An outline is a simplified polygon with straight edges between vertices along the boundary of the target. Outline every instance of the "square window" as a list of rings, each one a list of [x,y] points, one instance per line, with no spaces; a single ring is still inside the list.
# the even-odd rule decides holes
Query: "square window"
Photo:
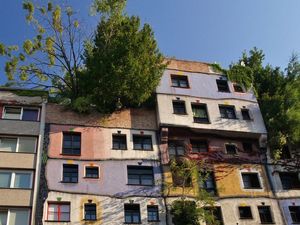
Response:
[[[300,206],[289,206],[289,209],[290,213],[293,223],[300,223]]]
[[[113,149],[118,150],[126,150],[127,148],[127,144],[126,135],[117,134],[113,134],[112,136],[113,142]]]
[[[258,173],[242,173],[242,178],[245,190],[246,189],[261,189],[260,181],[259,180]]]
[[[298,173],[294,172],[280,172],[279,174],[282,185],[282,188],[285,190],[296,189],[300,189],[300,184],[299,177]]]
[[[251,120],[250,113],[249,114],[249,109],[241,109],[242,116],[243,120]]]
[[[201,153],[208,152],[208,145],[206,141],[200,140],[190,140],[190,141],[192,148],[192,152],[195,153]]]
[[[159,217],[158,206],[156,205],[149,205],[147,206],[148,222],[157,222],[159,221]]]
[[[20,137],[19,139],[18,148],[18,152],[30,153],[34,153],[36,149],[36,138],[32,137]]]
[[[185,154],[185,150],[184,143],[183,141],[176,141],[170,140],[168,143],[168,147],[169,155],[175,157],[179,156],[183,156]]]
[[[253,218],[251,210],[251,207],[247,206],[241,206],[237,208],[239,209],[240,220],[241,219],[251,219]]]
[[[171,75],[172,85],[172,87],[187,88],[189,87],[188,80],[187,76],[177,75]]]
[[[199,179],[199,186],[204,189],[209,193],[213,195],[217,194],[216,193],[216,188],[214,172],[210,171],[207,171],[203,172],[199,172],[199,176],[198,181]]]
[[[133,144],[134,150],[152,150],[152,136],[144,135],[133,135]]]
[[[91,221],[97,220],[97,209],[96,204],[85,204],[84,207],[84,216],[85,214],[84,219],[87,220],[93,220]]]
[[[128,224],[137,224],[141,223],[140,208],[139,204],[125,204],[124,207],[125,223]]]
[[[48,221],[61,222],[69,222],[70,220],[70,203],[68,202],[60,203],[62,202],[56,202],[52,203],[48,203],[48,210],[47,219]]]
[[[234,106],[220,105],[219,104],[219,109],[221,116],[221,118],[232,119],[236,119],[235,108]]]
[[[229,155],[236,155],[237,153],[237,148],[235,144],[227,144],[225,145],[226,151],[226,153]]]
[[[78,181],[78,165],[75,165],[63,164],[63,182],[70,183],[77,183]]]
[[[173,113],[176,114],[186,114],[185,102],[183,101],[173,101]]]
[[[253,151],[252,147],[252,143],[250,142],[244,142],[242,143],[244,152],[251,153]]]
[[[99,167],[85,167],[85,177],[88,178],[99,178]]]
[[[208,113],[207,112],[207,108],[206,104],[192,104],[192,109],[194,121],[196,123],[209,123]]]
[[[6,119],[13,119],[20,120],[22,108],[20,107],[5,107],[4,110],[4,114],[3,118]]]
[[[270,206],[258,206],[258,208],[260,219],[262,224],[266,224],[273,223],[273,219],[272,218]]]
[[[23,108],[23,111],[22,120],[27,121],[38,121],[39,111],[39,109],[33,109],[27,108]]]
[[[135,185],[154,185],[154,180],[153,167],[145,166],[127,166],[128,182],[128,184]]]
[[[234,91],[237,92],[244,93],[244,90],[242,86],[238,84],[233,84]]]
[[[75,133],[76,132],[72,133],[63,133],[63,147],[62,154],[71,155],[80,155],[81,153],[81,134],[79,133]]]
[[[214,221],[217,221],[219,225],[223,225],[224,224],[223,221],[222,212],[221,207],[205,207],[205,209],[209,215],[213,215],[214,219]],[[210,223],[210,222],[206,220],[206,225],[215,225],[215,223]]]
[[[17,143],[18,139],[16,138],[0,137],[0,151],[11,152],[16,152]]]
[[[227,80],[216,80],[217,85],[219,93],[220,92],[230,92],[228,85],[228,84]]]

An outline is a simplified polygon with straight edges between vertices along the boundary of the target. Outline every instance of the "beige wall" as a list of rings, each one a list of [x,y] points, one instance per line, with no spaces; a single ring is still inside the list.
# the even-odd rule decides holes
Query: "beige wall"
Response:
[[[0,205],[3,206],[31,206],[32,204],[32,190],[16,189],[0,189]]]
[[[35,160],[36,156],[35,154],[25,153],[20,153],[4,152],[0,152],[0,164],[2,168],[22,169],[34,169],[35,167]]]

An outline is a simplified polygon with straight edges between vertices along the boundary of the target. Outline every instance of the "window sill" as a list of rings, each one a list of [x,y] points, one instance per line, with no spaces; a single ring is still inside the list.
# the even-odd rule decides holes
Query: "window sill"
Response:
[[[62,223],[68,223],[72,221],[68,220],[70,221],[64,221],[50,220],[44,220],[45,222],[49,222]]]
[[[24,154],[30,154],[34,155],[37,153],[35,152],[20,152],[6,151],[1,151],[0,149],[0,153],[11,153]]]
[[[32,188],[22,188],[8,187],[0,187],[0,189],[4,189],[15,190],[32,190]]]
[[[187,87],[175,86],[171,86],[171,87],[176,88],[189,89],[191,88],[189,86]]]
[[[249,218],[251,217],[247,218],[243,217],[245,218],[243,218],[241,217],[238,219],[243,220],[253,220],[253,217]]]
[[[220,117],[221,119],[234,120],[239,120],[239,118],[230,118],[224,117]]]
[[[129,149],[125,148],[127,149],[116,149],[112,148],[111,150],[118,151],[125,151]]]
[[[150,221],[149,220],[146,222],[151,223],[155,223],[160,222],[160,220]]]
[[[218,92],[223,93],[231,93],[230,89],[229,91],[224,91],[218,90]]]
[[[127,183],[128,186],[140,186],[151,187],[155,187],[155,185],[154,184],[150,185],[136,184],[129,184]]]
[[[245,188],[244,186],[244,190],[262,190],[264,188],[260,187],[256,187],[252,188],[251,187],[249,188]]]
[[[207,121],[195,121],[195,120],[192,122],[199,124],[197,123],[202,124],[211,124],[211,122]]]
[[[69,184],[78,184],[78,180],[77,182],[72,182],[60,181],[60,183]]]
[[[81,154],[72,154],[62,153],[59,155],[66,156],[81,156]]]
[[[188,114],[186,113],[177,113],[173,112],[174,115],[184,116],[188,116]]]
[[[14,121],[19,121],[32,122],[41,122],[38,120],[27,120],[17,119],[13,119],[1,118],[1,120]]]
[[[100,178],[101,177],[82,177],[85,179],[91,179],[96,180]]]
[[[154,149],[134,149],[132,150],[139,151],[154,151]]]

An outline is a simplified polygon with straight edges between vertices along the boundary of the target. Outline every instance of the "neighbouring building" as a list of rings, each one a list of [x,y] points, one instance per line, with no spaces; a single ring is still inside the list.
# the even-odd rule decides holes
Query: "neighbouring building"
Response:
[[[47,100],[47,93],[42,91],[29,90],[6,88],[0,88],[0,225],[35,225],[36,204],[38,196],[41,159],[41,154],[43,146],[43,140],[45,120],[45,107]]]

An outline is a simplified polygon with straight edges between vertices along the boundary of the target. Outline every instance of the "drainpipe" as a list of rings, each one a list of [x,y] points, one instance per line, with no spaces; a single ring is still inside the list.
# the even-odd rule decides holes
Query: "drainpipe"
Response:
[[[36,168],[34,185],[33,202],[32,206],[31,221],[31,225],[35,225],[36,221],[36,213],[38,197],[39,193],[40,181],[41,165],[44,140],[45,120],[46,110],[46,106],[47,100],[45,99],[43,99],[41,114],[40,125],[40,129],[38,145],[36,160]]]

